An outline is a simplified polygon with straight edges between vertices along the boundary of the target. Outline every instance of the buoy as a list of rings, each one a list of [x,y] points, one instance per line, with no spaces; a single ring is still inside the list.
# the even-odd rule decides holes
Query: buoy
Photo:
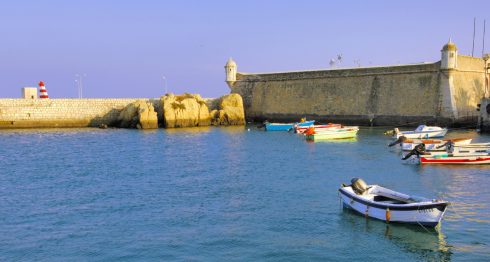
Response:
[[[40,91],[40,97],[41,99],[45,99],[49,98],[47,91],[43,82],[44,81],[40,81],[39,83]]]
[[[386,222],[389,223],[391,218],[391,216],[389,208],[388,209],[387,207],[385,216],[386,218]]]

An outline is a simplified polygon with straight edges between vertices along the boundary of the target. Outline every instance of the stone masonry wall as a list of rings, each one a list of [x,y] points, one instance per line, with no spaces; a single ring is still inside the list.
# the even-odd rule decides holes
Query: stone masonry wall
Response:
[[[152,101],[160,121],[162,114],[161,104],[159,99],[140,99],[132,98],[130,99],[37,99],[33,100],[27,99],[0,99],[0,128],[18,128],[41,127],[96,127],[102,124],[110,125],[116,121],[121,110],[129,104],[138,100]]]
[[[433,122],[439,116],[442,105],[439,89],[439,63],[397,66],[294,72],[271,74],[237,74],[237,81],[231,88],[232,93],[239,93],[243,96],[246,115],[248,120],[260,121],[266,119],[284,121],[297,121],[301,116],[321,121],[340,121],[348,123],[382,125],[389,124],[407,124],[413,122]]]
[[[476,111],[476,107],[480,100],[484,95],[484,62],[482,59],[468,56],[458,56],[458,69],[453,71],[452,72],[454,88],[454,96],[453,96],[457,112],[456,118],[460,121],[476,122],[479,113]]]

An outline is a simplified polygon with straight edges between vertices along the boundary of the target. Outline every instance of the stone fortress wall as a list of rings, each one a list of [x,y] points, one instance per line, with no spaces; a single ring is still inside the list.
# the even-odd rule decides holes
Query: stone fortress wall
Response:
[[[458,55],[456,46],[450,42],[441,49],[442,58],[439,62],[408,65],[338,69],[274,73],[241,73],[236,71],[236,63],[230,59],[225,67],[227,74],[227,81],[232,93],[238,93],[243,97],[246,116],[248,121],[262,121],[266,119],[276,121],[296,121],[303,117],[325,122],[340,122],[348,124],[375,125],[415,125],[420,123],[449,125],[476,122],[478,115],[476,107],[483,95],[484,85],[484,59]]]
[[[0,99],[0,128],[18,128],[41,127],[96,127],[102,124],[109,125],[117,121],[120,113],[126,106],[138,100],[143,100],[152,103],[160,118],[162,114],[160,99],[131,99]]]

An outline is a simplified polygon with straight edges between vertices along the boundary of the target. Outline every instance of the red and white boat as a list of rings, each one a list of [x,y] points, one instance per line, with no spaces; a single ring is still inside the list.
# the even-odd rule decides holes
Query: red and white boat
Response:
[[[402,160],[408,163],[417,164],[448,164],[471,165],[475,165],[490,164],[490,152],[483,150],[483,152],[476,151],[470,152],[457,151],[439,152],[433,152],[429,153],[424,151],[424,144],[420,144],[406,155],[402,156]]]
[[[340,124],[328,123],[330,124],[322,125],[304,126],[295,126],[294,129],[295,133],[300,133],[302,134],[309,128],[313,126],[316,132],[320,132],[323,130],[330,130],[335,129],[342,128],[342,125]]]
[[[413,150],[415,146],[422,143],[425,144],[426,151],[444,151],[446,150],[444,146],[447,142],[452,141],[455,146],[466,145],[470,144],[472,140],[471,138],[458,138],[454,139],[450,139],[452,140],[444,139],[446,140],[434,139],[408,139],[402,142],[401,143],[402,150],[407,151]]]
[[[465,155],[457,155],[455,156],[451,154],[443,155],[429,156],[425,157],[420,155],[420,164],[463,164],[467,165],[468,164],[477,165],[486,164],[490,164],[490,154],[485,154],[477,155],[479,154]]]

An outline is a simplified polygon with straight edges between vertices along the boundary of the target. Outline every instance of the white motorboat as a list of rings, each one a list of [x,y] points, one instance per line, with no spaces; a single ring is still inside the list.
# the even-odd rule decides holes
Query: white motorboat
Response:
[[[401,131],[397,128],[394,129],[394,135],[397,140],[400,136],[405,136],[406,138],[413,139],[426,139],[431,138],[444,137],[446,134],[448,130],[445,128],[438,127],[436,126],[432,126],[420,125],[413,131]]]
[[[449,202],[440,200],[432,200],[420,197],[411,196],[401,193],[376,185],[368,185],[361,179],[355,178],[351,180],[352,185],[343,185],[339,190],[344,207],[352,209],[365,216],[385,221],[388,223],[392,222],[403,223],[417,224],[430,227],[434,227],[438,225],[442,219]]]

